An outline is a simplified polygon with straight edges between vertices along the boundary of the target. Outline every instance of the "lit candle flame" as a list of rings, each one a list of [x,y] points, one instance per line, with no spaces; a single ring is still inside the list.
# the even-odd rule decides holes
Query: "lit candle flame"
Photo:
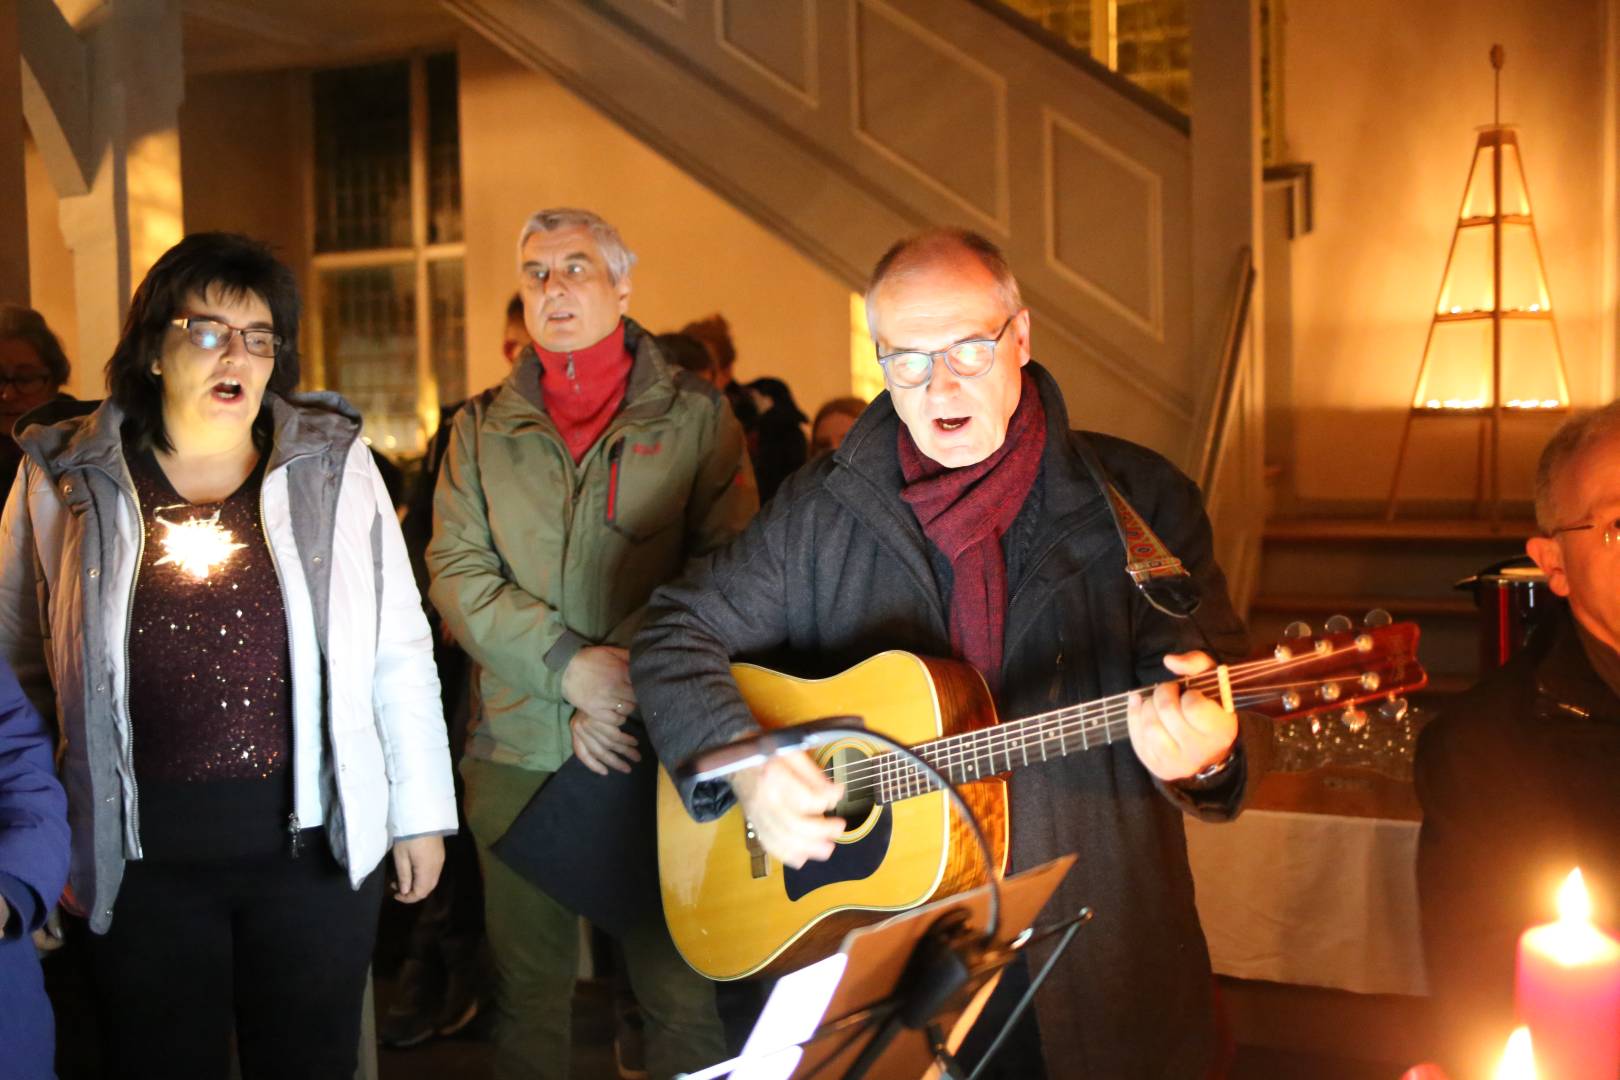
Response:
[[[1572,870],[1557,893],[1557,907],[1560,923],[1567,925],[1583,925],[1590,922],[1591,914],[1591,901],[1579,867]]]
[[[1522,1026],[1515,1029],[1509,1038],[1503,1055],[1493,1075],[1493,1080],[1537,1080],[1538,1075],[1534,1057],[1530,1031],[1528,1027]]]
[[[214,569],[224,566],[236,552],[248,545],[235,542],[233,533],[219,525],[219,510],[206,518],[195,518],[178,523],[162,518],[160,509],[153,516],[166,530],[160,540],[165,555],[153,565],[172,564],[196,581],[206,580]]]

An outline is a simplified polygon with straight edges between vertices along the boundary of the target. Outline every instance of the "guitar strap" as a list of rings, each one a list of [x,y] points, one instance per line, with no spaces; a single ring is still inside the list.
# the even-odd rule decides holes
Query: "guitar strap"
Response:
[[[1120,493],[1086,437],[1076,431],[1071,438],[1093,478],[1103,492],[1126,556],[1126,570],[1146,600],[1156,609],[1175,618],[1188,619],[1200,606],[1201,596],[1198,587],[1179,559],[1172,553],[1141,516]]]

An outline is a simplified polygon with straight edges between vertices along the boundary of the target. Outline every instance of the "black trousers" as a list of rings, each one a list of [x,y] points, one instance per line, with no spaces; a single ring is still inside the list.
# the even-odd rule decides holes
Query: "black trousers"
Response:
[[[381,900],[383,874],[379,867],[355,891],[318,830],[306,830],[303,853],[207,863],[128,862],[108,934],[91,936],[91,963],[107,1077],[223,1079],[228,1074],[233,1026],[244,1080],[351,1080],[356,1067],[363,995]]]

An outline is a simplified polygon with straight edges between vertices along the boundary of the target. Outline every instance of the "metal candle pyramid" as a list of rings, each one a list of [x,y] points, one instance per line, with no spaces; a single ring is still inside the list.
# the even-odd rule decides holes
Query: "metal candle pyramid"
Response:
[[[1496,82],[1496,121],[1480,130],[1398,454],[1385,516],[1392,520],[1414,419],[1454,417],[1476,418],[1481,426],[1475,502],[1489,502],[1493,522],[1500,513],[1500,426],[1505,416],[1565,411],[1569,401],[1565,368],[1515,129],[1500,123],[1500,73],[1504,57],[1500,44],[1490,50]]]

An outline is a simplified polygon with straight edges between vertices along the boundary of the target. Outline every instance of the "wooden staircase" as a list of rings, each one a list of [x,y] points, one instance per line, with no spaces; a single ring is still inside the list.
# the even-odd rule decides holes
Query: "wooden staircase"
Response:
[[[1484,520],[1398,520],[1292,517],[1272,519],[1264,530],[1258,591],[1248,610],[1252,636],[1257,643],[1279,637],[1288,623],[1297,619],[1317,627],[1333,613],[1358,620],[1372,608],[1383,608],[1398,620],[1413,619],[1423,628],[1419,655],[1430,675],[1430,686],[1418,700],[1433,706],[1436,698],[1468,688],[1479,675],[1479,622],[1471,593],[1454,589],[1454,583],[1497,561],[1524,554],[1524,541],[1535,532],[1529,519],[1506,520],[1494,526]]]

